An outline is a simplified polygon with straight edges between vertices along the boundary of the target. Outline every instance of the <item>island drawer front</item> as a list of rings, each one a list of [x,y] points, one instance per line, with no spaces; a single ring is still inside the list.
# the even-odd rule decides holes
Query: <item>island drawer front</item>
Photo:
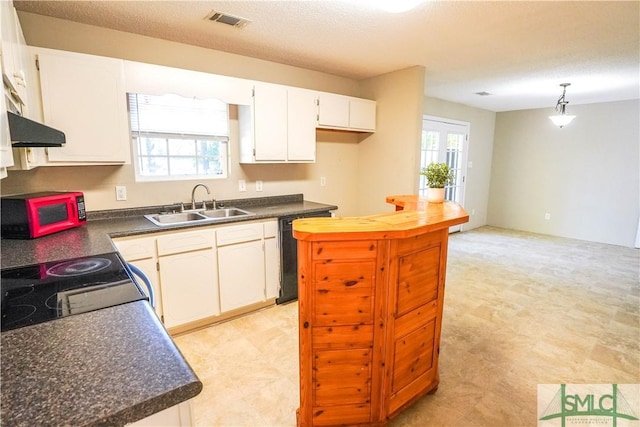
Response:
[[[314,282],[314,300],[315,308],[313,320],[313,326],[325,326],[357,324],[371,324],[373,320],[373,282],[375,275],[375,261],[360,261],[358,262],[329,262],[316,264]]]
[[[355,404],[367,404],[370,400],[370,377],[372,352],[369,348],[361,349],[325,350],[316,351],[314,355],[314,400],[317,406]]]
[[[174,233],[166,235],[160,236],[157,239],[157,248],[159,256],[174,254],[204,249],[213,248],[215,247],[215,230],[201,230],[186,232]]]
[[[368,325],[327,326],[313,328],[314,344],[314,348],[319,349],[333,349],[356,348],[367,348],[372,346],[373,340],[373,325]]]
[[[362,404],[360,405],[348,405],[326,406],[317,406],[313,408],[313,426],[339,426],[365,424],[370,422],[371,418],[371,404]]]
[[[313,260],[332,259],[357,259],[376,258],[377,254],[377,241],[373,240],[366,240],[362,241],[352,241],[330,242],[313,242]]]

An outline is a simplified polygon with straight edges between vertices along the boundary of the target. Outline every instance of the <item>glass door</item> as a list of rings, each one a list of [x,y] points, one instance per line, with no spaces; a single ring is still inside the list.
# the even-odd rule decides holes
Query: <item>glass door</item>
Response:
[[[420,156],[421,160],[421,169],[433,162],[446,163],[454,173],[453,183],[445,187],[445,200],[453,201],[463,206],[466,177],[469,125],[468,123],[447,119],[425,116],[423,120],[423,125]],[[420,175],[419,186],[419,195],[426,197],[427,182],[424,176]],[[461,226],[451,227],[450,231],[459,231]]]

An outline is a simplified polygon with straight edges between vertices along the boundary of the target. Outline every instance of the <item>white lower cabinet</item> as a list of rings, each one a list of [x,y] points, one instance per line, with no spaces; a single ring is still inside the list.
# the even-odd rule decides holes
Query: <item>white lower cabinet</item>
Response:
[[[170,328],[196,321],[219,314],[218,281],[214,230],[206,229],[159,236],[157,242],[159,270],[163,299],[163,318],[165,327]]]
[[[280,283],[280,249],[277,236],[278,234],[278,222],[274,220],[272,221],[264,222],[265,272],[265,289],[266,299],[279,297]]]
[[[115,239],[112,241],[126,262],[131,263],[140,269],[147,276],[153,287],[155,300],[154,309],[158,316],[162,318],[162,295],[157,266],[156,236],[134,236]]]
[[[128,426],[137,427],[189,427],[194,425],[191,406],[191,400],[186,401],[151,415],[138,421],[126,425]]]
[[[222,313],[256,303],[260,302],[265,300],[265,276],[264,231],[262,223],[245,223],[238,225],[225,227],[217,230],[218,259],[219,269],[220,303]]]
[[[174,328],[173,333],[215,322],[213,317],[259,303],[278,297],[280,281],[280,253],[277,239],[278,231],[278,220],[244,222],[234,225],[208,226],[187,231],[161,232],[140,236],[133,236],[113,239],[114,244],[125,260],[134,264],[146,274],[154,286],[156,299],[155,310],[162,319],[166,328]]]
[[[263,244],[261,240],[241,243],[218,248],[219,275],[220,287],[220,304],[222,313],[265,300],[265,276]]]

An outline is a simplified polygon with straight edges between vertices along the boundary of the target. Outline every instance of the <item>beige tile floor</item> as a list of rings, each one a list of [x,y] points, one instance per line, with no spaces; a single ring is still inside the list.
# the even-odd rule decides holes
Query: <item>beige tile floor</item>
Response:
[[[450,239],[440,361],[441,382],[437,393],[422,398],[391,422],[389,426],[536,426],[537,384],[582,383],[640,383],[640,250],[487,227],[467,232],[453,234]],[[297,347],[297,303],[277,306],[176,338],[179,347],[204,384],[203,392],[194,399],[195,423],[200,426],[294,426],[299,397]]]

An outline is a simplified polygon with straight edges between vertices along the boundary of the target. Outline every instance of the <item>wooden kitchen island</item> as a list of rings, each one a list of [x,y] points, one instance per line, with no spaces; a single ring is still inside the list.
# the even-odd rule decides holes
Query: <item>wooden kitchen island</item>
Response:
[[[350,425],[382,426],[418,398],[437,389],[439,380],[438,359],[444,292],[448,236],[448,227],[468,222],[468,214],[456,203],[430,204],[416,196],[390,196],[386,201],[396,206],[396,212],[363,217],[298,219],[293,222],[293,233],[298,242],[300,371],[300,407],[297,414],[297,425],[302,426],[327,426]]]

